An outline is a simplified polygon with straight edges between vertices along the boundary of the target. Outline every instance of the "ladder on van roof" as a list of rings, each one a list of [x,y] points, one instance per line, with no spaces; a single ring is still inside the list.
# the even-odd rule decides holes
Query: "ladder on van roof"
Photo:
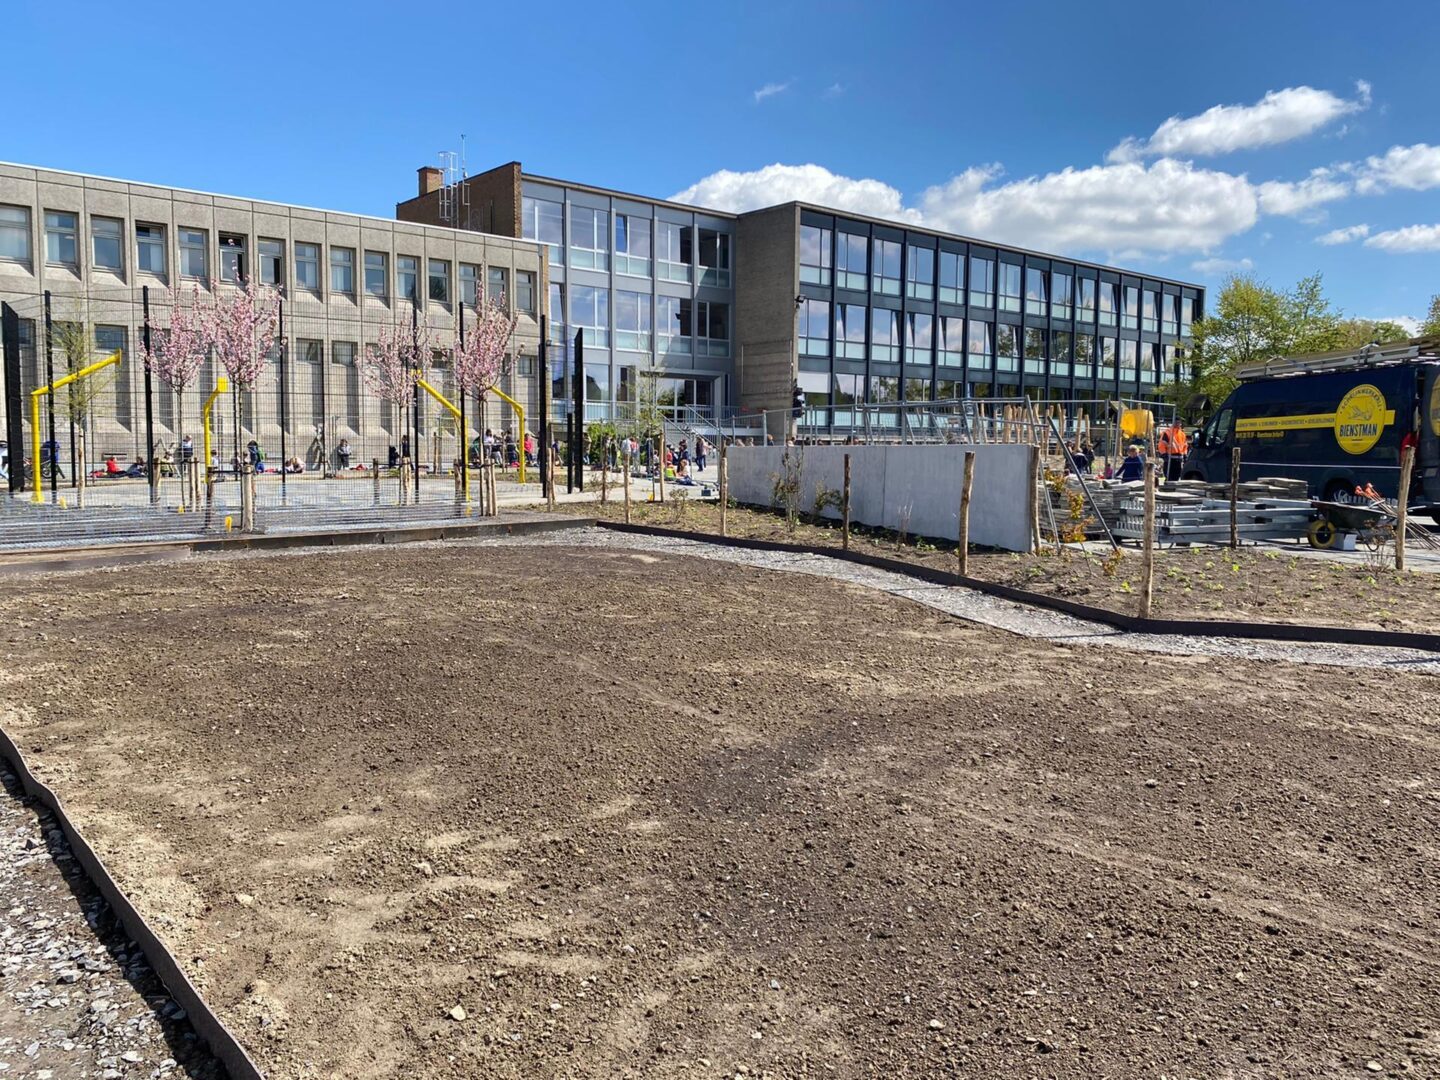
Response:
[[[1370,344],[1357,350],[1290,356],[1274,356],[1269,359],[1240,366],[1235,370],[1235,377],[1242,382],[1280,376],[1344,371],[1411,362],[1440,362],[1440,337],[1430,336],[1380,345]]]

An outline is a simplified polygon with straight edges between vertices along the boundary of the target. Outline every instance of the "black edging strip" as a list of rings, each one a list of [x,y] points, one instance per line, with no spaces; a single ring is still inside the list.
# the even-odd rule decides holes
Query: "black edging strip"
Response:
[[[1130,632],[1166,635],[1186,635],[1257,640],[1403,648],[1440,653],[1440,634],[1329,626],[1251,622],[1142,618],[1013,587],[898,560],[843,549],[711,534],[599,520],[597,526],[620,532],[673,538],[738,548],[815,555],[868,566],[943,586],[961,586],[992,596],[1055,611]]]
[[[188,1021],[226,1071],[230,1080],[265,1080],[262,1072],[188,979],[173,955],[120,889],[100,858],[71,821],[59,797],[31,771],[23,755],[8,734],[0,728],[0,752],[14,768],[26,792],[53,813],[81,867],[119,919],[126,932],[142,950],[146,959],[172,997],[186,1012]]]

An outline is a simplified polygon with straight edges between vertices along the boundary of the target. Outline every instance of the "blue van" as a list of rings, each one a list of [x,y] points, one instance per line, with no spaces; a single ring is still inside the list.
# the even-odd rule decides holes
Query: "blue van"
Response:
[[[1397,499],[1402,448],[1412,445],[1417,449],[1409,500],[1412,509],[1428,511],[1440,522],[1440,340],[1421,339],[1382,347],[1372,347],[1357,354],[1285,359],[1240,370],[1241,383],[1217,409],[1194,439],[1181,476],[1216,483],[1229,482],[1232,449],[1240,449],[1242,482],[1272,476],[1306,480],[1311,496],[1331,501],[1369,485],[1388,501]]]

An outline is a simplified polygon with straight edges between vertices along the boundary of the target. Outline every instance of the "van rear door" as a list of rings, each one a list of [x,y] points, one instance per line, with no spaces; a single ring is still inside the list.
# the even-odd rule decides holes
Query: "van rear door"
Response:
[[[1419,450],[1416,467],[1423,491],[1424,501],[1431,506],[1440,505],[1440,365],[1430,364],[1424,366],[1425,382],[1421,391],[1420,410]]]

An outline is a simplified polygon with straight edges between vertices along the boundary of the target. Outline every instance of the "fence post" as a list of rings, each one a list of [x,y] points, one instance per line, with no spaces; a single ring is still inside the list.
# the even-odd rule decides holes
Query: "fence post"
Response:
[[[499,516],[498,497],[498,488],[497,471],[495,466],[492,462],[491,471],[490,489],[491,491],[491,516]]]
[[[662,505],[665,500],[665,445],[662,425],[662,432],[656,439],[658,453],[657,458],[658,469],[657,473],[659,488],[658,500]]]
[[[843,456],[842,513],[842,550],[848,551],[850,547],[851,497],[851,455],[847,452]]]
[[[58,483],[59,465],[55,432],[55,392],[46,395],[48,415],[48,440],[52,466],[51,485],[52,502],[58,501]],[[45,356],[47,385],[54,385],[52,303],[50,290],[45,290],[43,294],[44,310]],[[77,472],[74,459],[73,424],[72,426],[71,454],[72,474]],[[42,461],[37,460],[31,464],[37,475],[43,475]],[[17,456],[12,448],[12,458]]]
[[[380,463],[378,457],[374,457],[372,461],[373,497],[373,505],[378,506],[381,500],[381,482]]]
[[[557,465],[555,455],[550,454],[547,459],[547,479],[546,494],[548,509],[553,512],[556,506],[555,474]],[[628,478],[627,480],[627,498],[628,496]]]
[[[282,298],[278,305],[279,374],[280,475],[282,506],[287,500],[288,457],[286,431],[288,419],[288,348],[285,333],[285,304]],[[259,416],[254,421],[257,438],[259,437]]]
[[[1415,453],[1415,446],[1406,446],[1401,455],[1400,475],[1397,504],[1397,519],[1395,541],[1395,567],[1398,573],[1405,570],[1405,548],[1408,513],[1408,500]]]
[[[964,454],[957,540],[957,555],[959,576],[968,577],[969,525],[969,514],[971,502],[976,452],[968,449]]]
[[[626,524],[631,524],[631,492],[630,488],[631,474],[631,456],[628,448],[629,444],[628,437],[625,444],[626,448],[623,454],[623,486],[624,508],[624,520]]]
[[[149,363],[144,363],[145,418],[147,450],[146,458],[150,500],[152,504],[158,501],[158,472],[156,468],[153,417],[153,383],[151,369]],[[144,353],[147,358],[151,355],[151,329],[149,299],[149,286],[142,286],[142,308],[143,314],[142,341]],[[123,378],[129,376],[127,371],[119,376]],[[182,478],[182,485],[187,481]]]
[[[720,529],[722,537],[728,537],[728,446],[722,434],[719,452],[718,477],[718,491],[720,502]]]
[[[1145,472],[1144,495],[1144,516],[1142,562],[1142,586],[1139,608],[1139,616],[1143,619],[1150,619],[1153,596],[1155,511],[1155,462],[1147,462]]]
[[[248,458],[242,468],[240,480],[241,490],[241,531],[247,533],[254,530],[254,510],[253,465]]]
[[[1232,550],[1237,550],[1239,542],[1238,531],[1238,494],[1241,459],[1241,451],[1239,447],[1232,448],[1230,476],[1229,503],[1229,542]]]
[[[602,505],[608,504],[608,458],[610,446],[610,436],[606,435],[602,439],[600,444],[601,470],[601,494],[600,501]]]

